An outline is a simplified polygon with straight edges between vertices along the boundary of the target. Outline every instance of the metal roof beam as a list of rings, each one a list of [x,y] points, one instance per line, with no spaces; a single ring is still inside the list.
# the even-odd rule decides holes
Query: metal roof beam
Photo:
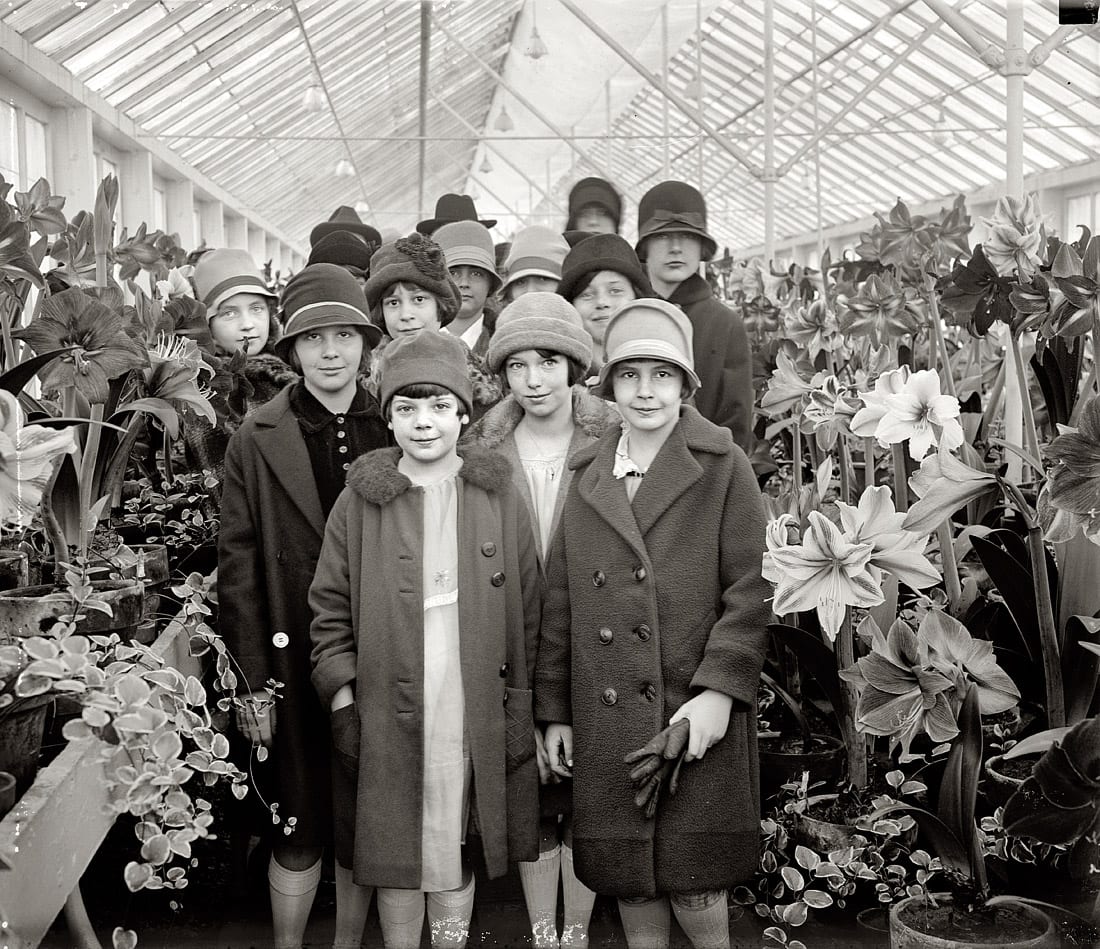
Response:
[[[22,35],[29,43],[36,44],[54,31],[61,28],[72,20],[81,15],[84,11],[100,2],[100,0],[89,0],[82,4],[71,3],[63,5],[53,14],[38,22],[34,26],[22,31]]]

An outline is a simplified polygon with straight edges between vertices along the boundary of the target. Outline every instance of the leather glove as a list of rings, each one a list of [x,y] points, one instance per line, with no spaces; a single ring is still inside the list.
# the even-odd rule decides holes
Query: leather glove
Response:
[[[685,718],[663,729],[644,746],[624,756],[624,763],[634,766],[630,772],[630,779],[636,790],[634,801],[648,819],[655,815],[662,784],[667,781],[669,796],[674,795],[678,787],[680,771],[688,745],[690,724]]]
[[[330,724],[335,760],[348,777],[357,780],[360,751],[360,724],[357,706],[353,703],[338,709],[331,713]]]

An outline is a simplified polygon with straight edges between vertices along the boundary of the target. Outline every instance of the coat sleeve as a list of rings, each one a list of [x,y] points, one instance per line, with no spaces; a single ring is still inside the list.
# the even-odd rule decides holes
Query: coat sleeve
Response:
[[[737,445],[747,452],[750,446],[753,404],[753,378],[752,355],[748,336],[741,314],[719,302],[716,318],[729,327],[722,374],[723,382],[721,402],[714,422],[730,430]]]
[[[309,591],[309,604],[313,612],[310,634],[313,645],[311,660],[313,668],[312,681],[325,710],[330,708],[333,696],[343,686],[354,681],[356,677],[357,651],[352,619],[351,588],[347,537],[351,492],[346,488],[336,501],[327,521],[325,535],[314,578]]]
[[[552,544],[535,671],[534,702],[536,720],[549,723],[572,723],[571,692],[571,621],[564,516]]]
[[[731,451],[733,466],[726,495],[720,533],[720,575],[723,588],[721,612],[709,635],[703,658],[691,682],[692,689],[713,689],[733,697],[739,706],[755,707],[757,689],[766,651],[767,624],[773,619],[768,600],[773,591],[761,575],[762,554],[765,547],[766,515],[758,486],[747,458],[739,448]]]
[[[269,622],[265,605],[268,601],[265,570],[257,511],[253,504],[260,490],[245,470],[244,456],[251,448],[246,432],[231,437],[226,454],[218,543],[219,568],[218,575],[219,628],[243,676],[245,689],[249,692],[260,690],[272,675],[269,647]]]

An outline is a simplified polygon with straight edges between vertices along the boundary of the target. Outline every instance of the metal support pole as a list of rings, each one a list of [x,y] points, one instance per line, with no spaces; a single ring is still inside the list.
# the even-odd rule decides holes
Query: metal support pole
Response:
[[[1006,0],[1006,23],[1007,27],[1004,72],[1007,86],[1006,103],[1006,194],[1022,198],[1024,177],[1023,158],[1024,79],[1030,68],[1024,46],[1023,0]]]
[[[698,97],[696,101],[698,109],[698,122],[702,122],[704,118],[703,103],[703,67],[701,46],[702,42],[702,21],[701,0],[696,0],[696,77]],[[705,195],[706,193],[704,178],[704,159],[703,136],[699,136],[698,146],[698,187],[700,192]]]
[[[667,96],[662,98],[663,167],[663,178],[668,181],[671,177],[670,164],[670,104]],[[662,83],[668,88],[669,74],[668,14],[668,0],[661,7],[662,75]]]
[[[548,197],[552,192],[551,158],[547,157],[545,165],[546,167],[546,187],[545,192]],[[548,200],[546,210],[546,223],[548,227],[553,227],[552,212]]]
[[[963,14],[950,5],[946,0],[923,0],[943,21],[948,23],[976,52],[984,63],[993,68],[1000,68],[1005,63],[1005,53],[995,44],[984,38]]]
[[[775,186],[777,178],[775,164],[775,89],[774,58],[774,0],[764,0],[764,31],[763,35],[764,59],[764,115],[765,127],[763,180],[764,186],[764,214],[765,222],[764,251],[765,265],[770,268],[775,252]]]
[[[428,87],[431,27],[431,0],[421,0],[420,9],[420,50],[419,73],[419,134],[421,138],[419,145],[418,211],[422,219],[425,215],[425,195],[428,104]]]
[[[819,68],[818,59],[817,8],[816,0],[811,0],[811,45],[812,67],[812,104],[814,135],[818,136],[820,122],[819,115]],[[819,264],[824,256],[823,223],[821,184],[820,137],[818,137],[814,150],[814,186],[817,257]]]

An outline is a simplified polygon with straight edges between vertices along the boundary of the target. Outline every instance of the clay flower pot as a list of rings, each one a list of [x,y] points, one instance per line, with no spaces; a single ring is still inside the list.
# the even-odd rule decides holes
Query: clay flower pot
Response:
[[[981,907],[974,914],[948,894],[936,894],[936,906],[925,897],[909,897],[893,905],[890,912],[890,949],[1046,949],[1057,944],[1057,937],[1053,921],[1037,908],[1024,903],[1013,903]]]

